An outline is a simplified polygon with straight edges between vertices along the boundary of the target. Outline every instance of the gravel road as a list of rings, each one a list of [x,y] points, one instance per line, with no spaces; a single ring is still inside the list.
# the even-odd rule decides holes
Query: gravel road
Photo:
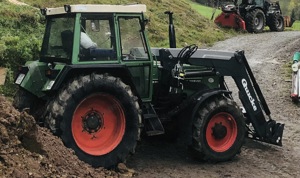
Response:
[[[298,105],[292,103],[291,99],[289,98],[291,85],[288,62],[290,62],[294,52],[300,49],[300,32],[291,32],[287,31],[277,33],[269,32],[258,34],[244,34],[215,44],[211,49],[229,51],[244,50],[253,72],[270,108],[272,114],[272,118],[278,122],[285,123],[285,127],[283,139],[283,147],[279,147],[247,140],[240,154],[233,161],[215,164],[204,162],[199,162],[190,158],[182,148],[177,147],[174,143],[161,139],[157,139],[153,138],[142,141],[135,155],[128,160],[127,165],[137,171],[137,177],[145,177],[149,178],[156,177],[168,177],[172,178],[187,177],[288,177],[298,177],[300,173],[300,110]],[[238,92],[231,79],[225,78],[229,80],[229,87],[234,92]]]

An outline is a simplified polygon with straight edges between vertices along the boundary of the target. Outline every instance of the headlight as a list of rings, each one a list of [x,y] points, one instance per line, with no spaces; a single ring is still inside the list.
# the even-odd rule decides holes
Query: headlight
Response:
[[[299,68],[298,66],[300,65],[297,63],[296,63],[292,65],[292,70],[293,72],[297,72]]]

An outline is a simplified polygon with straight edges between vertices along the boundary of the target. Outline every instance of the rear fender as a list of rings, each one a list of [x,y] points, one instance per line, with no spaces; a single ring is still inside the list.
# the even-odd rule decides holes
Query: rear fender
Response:
[[[133,80],[130,72],[126,66],[120,65],[110,64],[112,65],[106,65],[100,64],[102,65],[69,65],[64,68],[51,88],[51,91],[56,91],[60,89],[66,83],[71,79],[77,76],[82,75],[88,75],[93,73],[102,74],[108,73],[116,77],[121,78],[124,83],[130,86],[134,94],[140,98],[139,94],[133,82]]]
[[[194,108],[193,109],[192,114],[192,118],[195,118],[197,111],[201,105],[205,103],[205,101],[206,101],[211,98],[215,96],[225,94],[225,95],[229,95],[233,92],[230,91],[218,89],[212,89],[214,90],[209,89],[211,90],[206,90],[198,94],[196,103]]]
[[[46,63],[41,62],[37,61],[28,61],[24,66],[20,67],[20,69],[16,77],[15,82],[20,87],[36,96],[40,98],[44,96],[44,94],[42,91],[43,86],[47,83],[48,79],[45,75],[45,70],[49,68],[48,67]]]

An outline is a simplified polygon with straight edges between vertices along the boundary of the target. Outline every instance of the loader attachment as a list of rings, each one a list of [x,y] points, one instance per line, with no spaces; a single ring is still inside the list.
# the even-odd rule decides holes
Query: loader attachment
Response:
[[[214,22],[219,26],[225,28],[233,28],[237,30],[242,30],[246,31],[246,27],[245,22],[242,18],[241,16],[236,13],[227,13],[223,12],[217,17],[216,18]]]
[[[245,22],[241,16],[238,13],[235,5],[229,4],[227,5],[222,6],[222,13],[218,16],[216,18],[214,22],[219,26],[225,28],[233,28],[237,30],[242,30],[246,31],[246,26]]]
[[[197,52],[190,58],[189,63],[196,65],[203,65],[213,67],[219,75],[230,76],[233,78],[239,90],[239,96],[242,103],[246,111],[247,119],[249,123],[248,126],[249,132],[248,137],[265,142],[277,145],[282,146],[282,139],[284,124],[276,123],[276,121],[271,118],[271,113],[265,99],[248,63],[244,54],[244,51],[238,51],[234,53],[230,53],[214,51],[210,51],[208,55],[208,50],[204,53],[200,51],[197,54]]]
[[[192,54],[188,60],[185,60],[187,64],[199,66],[204,66],[210,68],[216,75],[221,76],[231,76],[234,80],[239,90],[239,97],[246,111],[245,116],[248,129],[248,136],[249,138],[276,145],[282,146],[282,137],[284,128],[284,124],[278,123],[271,118],[271,113],[265,99],[259,86],[257,83],[255,78],[247,61],[243,51],[229,52],[198,49]],[[181,49],[175,48],[171,48],[167,50],[165,49],[159,52],[167,54],[160,54],[166,56],[173,59],[173,61],[182,60],[175,57],[180,53]],[[181,70],[184,72],[177,72],[181,76],[177,76],[187,79],[190,74]],[[203,75],[200,72],[199,75]],[[195,74],[192,75],[195,77]]]

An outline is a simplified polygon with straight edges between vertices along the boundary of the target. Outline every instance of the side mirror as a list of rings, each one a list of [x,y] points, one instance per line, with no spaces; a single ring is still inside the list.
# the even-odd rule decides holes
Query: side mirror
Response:
[[[146,19],[145,18],[141,24],[143,32],[144,31],[147,25],[150,21],[151,20]]]
[[[97,32],[101,31],[100,30],[100,21],[98,20],[92,20],[91,23],[91,27],[92,31]]]
[[[144,31],[145,29],[145,28],[150,21],[151,20],[146,19],[144,16],[144,14],[142,14],[142,21],[140,21],[141,26],[141,30]]]

